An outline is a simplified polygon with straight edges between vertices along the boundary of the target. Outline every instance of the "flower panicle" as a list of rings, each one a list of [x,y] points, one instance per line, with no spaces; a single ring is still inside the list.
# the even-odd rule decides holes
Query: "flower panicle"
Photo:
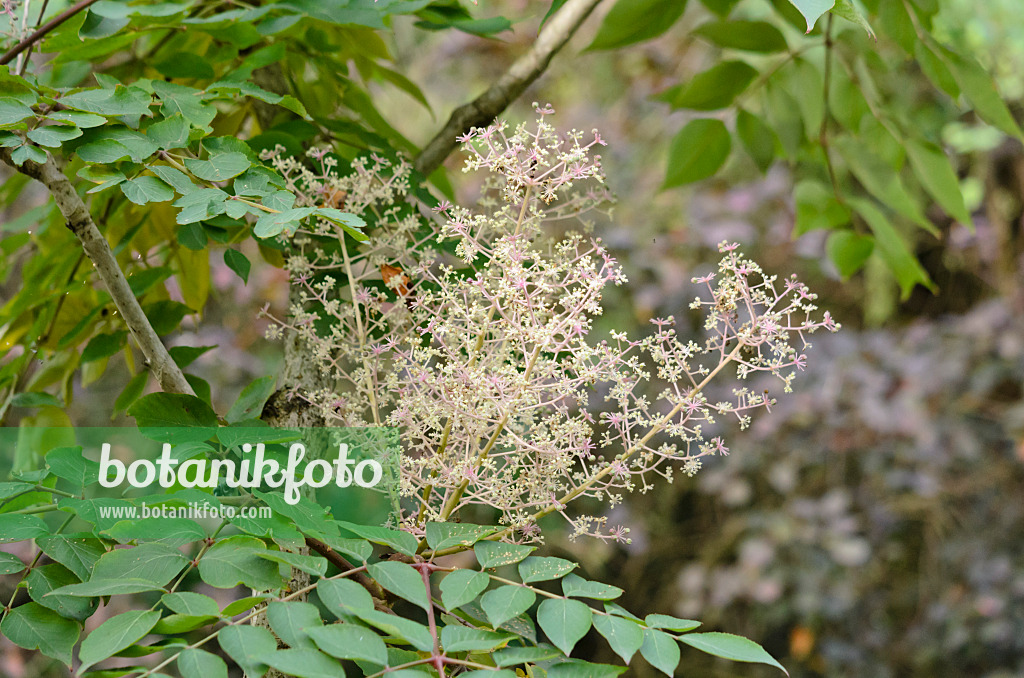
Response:
[[[703,293],[690,306],[705,313],[705,340],[680,337],[674,317],[654,319],[646,336],[633,339],[621,331],[595,338],[594,322],[603,312],[604,291],[627,281],[619,263],[592,230],[588,215],[609,203],[597,148],[605,143],[598,133],[558,133],[547,119],[554,110],[537,105],[537,122],[512,128],[503,121],[461,136],[468,170],[486,170],[491,177],[473,208],[443,202],[425,208],[409,198],[409,165],[376,157],[354,161],[343,173],[330,153],[311,152],[303,162],[272,154],[271,160],[308,205],[336,199],[368,220],[371,239],[358,244],[330,222],[318,223],[294,234],[287,264],[295,294],[287,318],[277,318],[268,334],[299,333],[331,387],[295,394],[317,408],[329,424],[397,426],[402,437],[399,526],[421,536],[427,521],[447,521],[473,506],[497,512],[509,541],[528,542],[542,538],[536,521],[553,512],[569,520],[573,535],[627,541],[628,529],[609,525],[605,517],[576,515],[569,504],[586,496],[614,509],[628,492],[647,492],[658,479],[671,482],[678,471],[692,477],[708,457],[730,453],[718,429],[723,418],[747,427],[758,410],[769,410],[774,400],[743,385],[754,372],[775,375],[787,391],[805,363],[811,333],[840,328],[827,312],[819,316],[813,293],[795,278],[779,280],[742,255],[736,243],[722,243],[718,269],[693,281]],[[712,403],[707,392],[712,379],[736,380],[731,399]],[[580,228],[552,238],[548,223],[575,219]]]

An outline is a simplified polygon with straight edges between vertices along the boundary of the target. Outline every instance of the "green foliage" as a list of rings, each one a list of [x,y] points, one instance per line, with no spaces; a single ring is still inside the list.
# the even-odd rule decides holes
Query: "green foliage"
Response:
[[[867,15],[851,0],[782,0],[773,3],[774,17],[731,0],[703,3],[718,18],[698,23],[692,32],[712,46],[710,67],[667,88],[655,97],[674,108],[696,111],[730,110],[730,114],[688,120],[669,146],[664,188],[672,188],[711,178],[726,168],[736,136],[757,169],[764,173],[776,162],[786,162],[798,182],[817,181],[829,184],[828,191],[798,196],[798,212],[829,215],[825,218],[797,219],[797,234],[818,228],[844,231],[847,235],[830,234],[826,253],[844,277],[853,276],[874,258],[883,265],[874,271],[889,271],[905,298],[916,285],[937,289],[914,255],[917,243],[937,237],[955,221],[974,228],[961,188],[959,161],[940,146],[942,120],[951,121],[961,115],[961,106],[1011,138],[1021,139],[1021,129],[987,73],[973,56],[945,42],[932,20],[940,7],[930,2],[866,2]],[[663,35],[679,17],[659,14],[654,7],[622,1],[608,14],[591,49],[620,47]],[[878,212],[849,209],[867,194],[879,201]],[[885,230],[886,246],[871,247],[863,232]],[[906,59],[911,55],[935,89],[919,88],[915,62]],[[934,221],[928,209],[934,202],[950,219]],[[738,52],[765,55],[749,63],[732,57]],[[904,236],[895,240],[882,224],[889,224]],[[807,36],[795,35],[790,27],[806,28]],[[728,163],[736,172],[743,164]]]
[[[618,0],[609,13],[588,49],[594,50],[619,48],[656,37],[667,31],[682,15],[686,7],[686,0]]]

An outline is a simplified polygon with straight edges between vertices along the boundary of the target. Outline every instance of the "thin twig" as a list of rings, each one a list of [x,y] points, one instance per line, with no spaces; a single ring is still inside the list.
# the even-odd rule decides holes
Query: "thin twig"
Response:
[[[87,207],[67,177],[49,155],[43,164],[27,160],[20,166],[13,162],[11,149],[3,148],[0,152],[0,160],[16,170],[40,182],[49,190],[65,220],[66,225],[78,239],[107,288],[116,307],[146,358],[146,364],[153,372],[163,391],[194,395],[193,390],[157,335],[126,280],[106,240],[97,227]]]
[[[489,124],[514,100],[545,71],[554,55],[565,45],[601,0],[568,0],[544,26],[530,50],[515,61],[497,82],[474,100],[455,109],[445,126],[423,149],[415,161],[415,168],[426,177],[432,174],[444,161],[458,145],[456,138],[474,127],[483,127]]]

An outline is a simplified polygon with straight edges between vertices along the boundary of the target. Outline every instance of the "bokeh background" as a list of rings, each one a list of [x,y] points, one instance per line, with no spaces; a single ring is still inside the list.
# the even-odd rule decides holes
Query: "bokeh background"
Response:
[[[650,100],[672,80],[704,69],[713,55],[685,29],[703,19],[703,7],[692,2],[680,24],[657,40],[612,53],[582,53],[600,19],[595,17],[538,82],[504,116],[511,121],[530,119],[532,101],[552,103],[559,127],[598,128],[606,140],[603,163],[618,201],[613,220],[595,225],[620,258],[631,281],[610,299],[600,328],[644,333],[651,317],[671,314],[691,320],[686,306],[697,292],[688,281],[713,265],[720,240],[736,240],[772,273],[798,272],[845,327],[837,336],[816,336],[810,366],[775,408],[747,431],[729,433],[730,456],[707,463],[699,475],[628,500],[613,520],[631,527],[633,542],[623,546],[549,538],[550,547],[579,557],[586,575],[627,589],[622,604],[634,611],[671,613],[756,639],[797,677],[832,676],[859,678],[971,676],[1001,678],[1024,675],[1024,232],[1024,151],[987,126],[937,110],[948,119],[943,138],[965,155],[960,174],[977,230],[946,223],[942,239],[921,240],[917,251],[940,291],[917,290],[907,301],[867,273],[844,283],[828,262],[821,230],[795,237],[794,180],[781,164],[763,176],[739,153],[721,176],[692,188],[660,191],[668,141],[688,118]],[[446,118],[452,106],[477,95],[532,42],[545,7],[527,0],[496,0],[485,11],[521,20],[497,42],[450,31],[433,35],[397,20],[393,48],[402,71],[422,87],[434,111],[382,87],[378,107],[411,140],[424,144]],[[170,343],[220,347],[199,359],[199,370],[212,385],[215,406],[226,408],[251,379],[275,371],[282,346],[266,341],[256,311],[268,301],[278,314],[285,310],[287,282],[284,271],[257,265],[247,287],[214,256],[211,302],[200,323],[189,319]],[[942,0],[942,39],[970,48],[991,71],[1016,112],[1024,93],[1024,15],[1017,0]],[[78,424],[109,425],[109,405],[124,386],[128,372],[114,365],[99,380],[79,385],[70,416]],[[773,669],[718,661],[696,652],[685,652],[679,676],[777,676]],[[472,201],[477,179],[459,174],[459,158],[448,162],[459,197]],[[613,661],[609,649],[595,635],[579,647],[594,660]],[[6,652],[0,675],[31,676],[38,674]],[[921,97],[929,84],[909,78],[891,97]],[[638,656],[632,675],[656,675]]]

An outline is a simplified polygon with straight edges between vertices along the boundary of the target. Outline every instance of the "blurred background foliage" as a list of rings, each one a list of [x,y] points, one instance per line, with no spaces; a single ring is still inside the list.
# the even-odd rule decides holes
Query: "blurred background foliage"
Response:
[[[845,328],[838,336],[816,338],[812,364],[789,396],[748,432],[731,437],[732,456],[707,466],[697,478],[630,499],[615,518],[634,530],[628,547],[550,539],[549,544],[578,558],[588,576],[625,587],[627,608],[701,618],[708,626],[756,638],[797,677],[1006,677],[1024,675],[1024,251],[1024,153],[1008,119],[977,114],[956,83],[919,52],[908,10],[931,18],[930,40],[976,58],[994,77],[1013,120],[1020,118],[1024,89],[1024,19],[1015,0],[866,1],[861,6],[878,35],[877,43],[856,23],[834,20],[835,55],[827,118],[821,104],[826,19],[806,38],[794,9],[781,0],[691,0],[663,34],[612,50],[583,49],[601,35],[603,18],[619,4],[605,2],[548,70],[502,117],[515,121],[530,117],[532,100],[553,103],[559,127],[599,128],[609,143],[603,160],[618,201],[613,220],[595,227],[622,259],[631,284],[616,291],[601,326],[640,333],[655,315],[687,316],[691,276],[705,272],[721,239],[739,240],[769,272],[799,271]],[[533,41],[549,5],[528,0],[493,0],[471,11],[388,17],[388,28],[298,24],[281,63],[305,77],[286,83],[309,110],[313,123],[251,104],[262,124],[252,143],[293,147],[327,139],[351,155],[370,147],[412,152],[431,138],[456,102],[468,101],[495,80]],[[174,240],[137,248],[147,268],[169,260],[174,272],[158,295],[190,307],[168,338],[171,345],[216,346],[188,368],[208,382],[213,404],[222,412],[247,382],[280,368],[280,346],[265,342],[255,313],[267,302],[280,314],[287,306],[287,279],[269,250],[250,240],[239,247],[254,263],[246,286],[217,253],[203,258]],[[10,407],[6,423],[58,420],[103,424],[136,371],[128,352],[80,367],[77,356],[52,355],[32,373],[29,390],[60,390],[61,408]],[[723,120],[734,130],[737,105],[776,127],[769,162],[740,138],[703,180],[662,189],[673,165],[673,138],[696,118]],[[10,303],[33,264],[27,255],[63,246],[31,237],[46,209],[42,193],[25,181],[5,177],[0,302]],[[176,59],[196,35],[182,32],[122,52],[123,44],[53,69],[53,84],[76,85],[96,70],[121,77],[178,77]],[[751,62],[759,73],[722,106],[673,107],[660,96],[726,60]],[[834,256],[839,231],[870,239],[878,234],[846,199],[875,200],[914,259],[903,270],[880,257]],[[944,147],[973,228],[956,217],[906,158],[908,138]],[[724,16],[774,25],[788,47],[779,52],[724,48],[706,26]],[[905,215],[855,168],[859,142],[904,182],[910,204]],[[713,661],[690,653],[679,676],[768,676],[770,670]],[[244,63],[252,34],[212,23],[207,44]],[[435,177],[437,190],[471,201],[477,187],[455,171]],[[4,674],[33,677],[41,672],[4,640]],[[6,363],[30,350],[6,318]],[[110,198],[108,217],[139,221],[133,206]],[[238,134],[244,115],[218,117],[218,134]],[[612,660],[596,637],[579,646],[596,661]],[[833,188],[821,143],[821,119],[837,177]],[[870,79],[869,100],[848,86],[855,78]],[[207,281],[199,290],[182,289],[181,279]],[[59,264],[76,281],[75,258]],[[634,675],[654,676],[654,670],[640,665]]]

